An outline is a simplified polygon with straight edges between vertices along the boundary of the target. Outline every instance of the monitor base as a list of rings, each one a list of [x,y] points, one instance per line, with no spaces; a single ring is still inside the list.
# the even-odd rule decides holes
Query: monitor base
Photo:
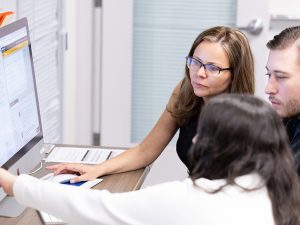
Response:
[[[22,213],[26,208],[26,207],[21,205],[18,203],[17,202],[15,198],[10,196],[7,196],[1,201],[0,206],[0,216],[7,217],[16,217],[22,214]]]

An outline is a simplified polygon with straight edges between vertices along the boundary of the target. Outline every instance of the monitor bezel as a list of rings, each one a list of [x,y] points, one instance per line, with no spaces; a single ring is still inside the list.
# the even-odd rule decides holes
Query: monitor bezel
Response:
[[[28,39],[28,44],[30,59],[33,82],[35,94],[36,103],[38,115],[39,125],[40,129],[38,134],[33,138],[19,150],[9,159],[0,167],[7,169],[8,169],[13,165],[43,139],[43,132],[41,120],[40,110],[39,105],[37,88],[36,83],[36,79],[33,62],[33,56],[32,52],[31,43],[27,18],[22,18],[3,27],[0,27],[0,38],[1,38],[11,33],[23,28],[26,28],[26,32]]]

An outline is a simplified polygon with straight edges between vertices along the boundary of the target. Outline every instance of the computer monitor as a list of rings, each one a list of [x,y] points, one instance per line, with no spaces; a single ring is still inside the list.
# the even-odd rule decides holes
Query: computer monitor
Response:
[[[4,27],[0,28],[0,166],[7,169],[15,174],[20,173],[26,173],[33,169],[42,159],[42,155],[40,151],[43,147],[43,137],[36,86],[31,47],[27,19],[23,18]],[[6,196],[2,188],[0,188],[0,215],[13,217],[18,215],[25,209],[17,204],[13,197]]]

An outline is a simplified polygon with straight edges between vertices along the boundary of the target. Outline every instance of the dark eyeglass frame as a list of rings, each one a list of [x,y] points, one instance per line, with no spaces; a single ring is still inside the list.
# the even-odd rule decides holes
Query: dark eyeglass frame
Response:
[[[205,71],[210,71],[211,73],[214,71],[207,69],[208,66],[212,66],[217,69],[216,72],[217,70],[219,75],[221,72],[222,71],[230,70],[231,72],[232,68],[231,67],[229,68],[221,68],[215,65],[208,63],[210,64],[205,64],[200,61],[200,60],[190,56],[186,56],[185,59],[186,57],[186,64],[189,69],[190,69],[191,62],[194,60],[194,61],[198,62],[200,66],[198,70],[203,66]]]

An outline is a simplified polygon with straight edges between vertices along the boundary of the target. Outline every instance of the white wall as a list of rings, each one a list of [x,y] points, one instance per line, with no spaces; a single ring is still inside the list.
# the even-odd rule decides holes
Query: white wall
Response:
[[[131,95],[132,51],[133,0],[103,0],[103,12],[102,53],[102,78],[101,103],[102,107],[101,114],[101,145],[130,146],[130,129],[128,129],[131,124]]]
[[[300,1],[298,0],[270,0],[270,13],[272,14],[283,15],[287,15],[293,17],[300,17],[299,11],[300,5]]]
[[[253,1],[237,0],[237,27],[243,27],[247,26],[252,19],[260,19],[263,24],[263,28],[262,32],[258,35],[253,35],[247,32],[245,32],[249,40],[253,54],[254,60],[255,87],[255,94],[261,98],[265,98],[267,97],[264,92],[265,87],[267,82],[265,74],[265,67],[267,59],[267,52],[266,43],[268,39],[269,27],[269,23],[270,13],[269,15],[270,0],[251,0]]]
[[[11,11],[15,12],[16,8],[16,1],[8,0],[1,0],[0,9],[0,13],[7,11]],[[16,17],[14,13],[13,19],[17,18]]]
[[[87,145],[92,144],[92,57],[93,39],[92,35],[93,23],[93,0],[65,0],[64,10],[66,14],[65,19],[65,29],[68,35],[68,48],[65,55],[65,73],[63,79],[63,92],[64,96],[63,101],[63,125],[64,129],[63,134],[63,143],[72,144],[83,144]]]
[[[283,1],[279,0],[271,0],[270,11],[271,16],[272,18],[270,22],[270,26],[269,39],[270,39],[284,29],[284,28],[292,26],[299,26],[300,24],[300,13],[299,15],[300,1],[298,0],[287,0]]]
[[[16,12],[15,14],[16,8],[16,1],[6,0],[0,0],[1,1],[0,8],[0,13],[8,11],[10,11],[14,12],[14,14],[9,16],[9,20],[4,20],[4,21],[2,25],[3,26],[11,22],[16,20]]]
[[[153,185],[165,182],[176,180],[182,180],[188,177],[188,174],[186,166],[182,163],[177,154],[176,151],[175,147],[166,147],[166,148],[160,156],[156,160],[151,167],[150,171],[145,180],[142,186],[142,188]]]

